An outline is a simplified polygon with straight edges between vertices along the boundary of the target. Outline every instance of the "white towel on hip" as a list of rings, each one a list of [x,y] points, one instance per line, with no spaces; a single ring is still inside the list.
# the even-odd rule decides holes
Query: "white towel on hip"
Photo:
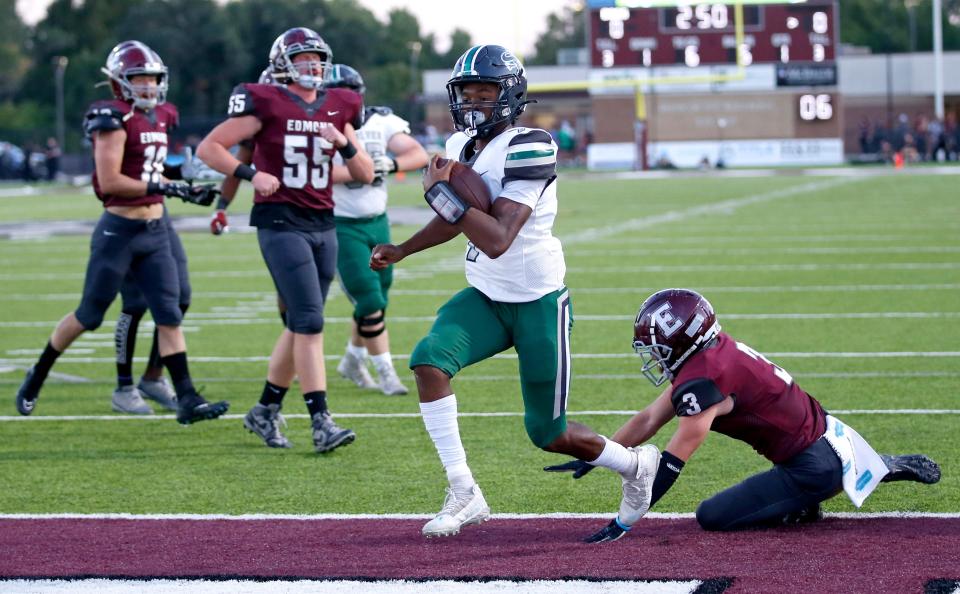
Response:
[[[827,428],[824,435],[840,459],[843,473],[842,480],[843,488],[853,504],[859,508],[889,471],[879,454],[854,430],[831,415],[827,415]]]

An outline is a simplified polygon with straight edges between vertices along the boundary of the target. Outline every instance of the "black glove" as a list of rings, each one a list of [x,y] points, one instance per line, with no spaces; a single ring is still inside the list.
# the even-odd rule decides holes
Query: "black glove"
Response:
[[[170,197],[174,197],[182,199],[183,201],[204,206],[210,206],[220,193],[213,184],[193,186],[192,184],[176,182],[175,183],[159,182],[149,182],[147,189],[147,194],[161,194]]]
[[[208,206],[212,204],[220,194],[220,190],[216,188],[214,184],[204,184],[206,185],[189,186],[189,190],[186,196],[182,196],[183,201],[203,206]]]
[[[586,543],[596,543],[616,541],[625,535],[630,528],[622,526],[616,517],[605,527],[582,541]]]
[[[544,467],[543,470],[549,472],[565,472],[572,471],[572,479],[579,479],[594,469],[594,466],[584,461],[578,459],[574,459],[566,463]]]

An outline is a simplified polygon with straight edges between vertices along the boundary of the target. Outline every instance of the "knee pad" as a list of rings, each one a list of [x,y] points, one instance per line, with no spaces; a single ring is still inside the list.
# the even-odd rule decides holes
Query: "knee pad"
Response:
[[[528,437],[535,446],[540,449],[544,449],[556,440],[565,431],[565,417],[562,422],[554,422],[532,421],[525,418],[525,429]]]
[[[354,317],[358,327],[358,334],[364,338],[373,338],[382,334],[385,330],[385,316],[381,311],[380,315],[363,317]],[[375,329],[372,327],[380,325],[380,327]]]
[[[85,331],[93,331],[99,328],[102,324],[106,311],[109,309],[110,303],[82,301],[79,307],[75,311],[75,315]]]
[[[151,311],[155,324],[159,326],[171,326],[175,327],[180,326],[183,318],[183,313],[178,305],[170,307],[164,307],[163,309],[156,311]]]
[[[294,333],[303,334],[318,334],[322,332],[324,327],[324,319],[322,310],[316,309],[308,309],[310,310],[296,312],[289,310],[286,312],[287,328]]]
[[[700,502],[696,510],[696,519],[701,528],[708,531],[719,531],[723,530],[726,524],[722,514],[722,510],[716,505],[712,505],[709,500]]]

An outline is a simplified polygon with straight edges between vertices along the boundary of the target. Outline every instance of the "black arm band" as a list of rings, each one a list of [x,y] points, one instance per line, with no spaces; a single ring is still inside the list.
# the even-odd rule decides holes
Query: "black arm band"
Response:
[[[256,172],[252,167],[241,162],[234,171],[233,176],[239,179],[250,181],[252,180]]]
[[[230,201],[226,199],[221,195],[218,199],[216,205],[216,210],[226,210],[230,203]]]
[[[348,160],[355,156],[358,152],[355,146],[348,139],[346,145],[337,149],[340,154],[344,159],[344,160]]]
[[[166,184],[162,182],[147,182],[146,195],[164,195],[166,187]]]
[[[685,464],[683,461],[667,451],[663,451],[661,457],[657,472],[652,489],[652,493],[650,506],[652,507],[673,485]]]

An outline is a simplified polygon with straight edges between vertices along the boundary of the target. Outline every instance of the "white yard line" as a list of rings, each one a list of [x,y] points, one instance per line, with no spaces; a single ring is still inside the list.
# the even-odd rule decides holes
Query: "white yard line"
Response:
[[[710,286],[698,287],[704,294],[717,293],[785,293],[808,292],[824,293],[839,292],[920,291],[949,291],[960,290],[960,283],[929,283],[925,284],[807,285]],[[274,291],[198,291],[194,293],[194,299],[218,299],[255,300],[259,304],[262,300],[274,305],[276,296]],[[643,294],[663,288],[653,285],[629,287],[572,287],[571,291],[574,295],[583,294]],[[80,296],[76,293],[49,293],[41,294],[16,293],[7,295],[0,294],[0,301],[76,301]],[[461,289],[413,289],[391,288],[390,295],[419,296],[451,296]]]
[[[960,312],[935,311],[933,312],[821,312],[799,313],[724,313],[722,320],[820,320],[843,319],[951,319],[960,317]],[[184,320],[183,327],[187,329],[192,327],[238,325],[280,325],[278,318],[270,307],[251,310],[192,313]],[[611,322],[632,321],[636,315],[632,313],[610,315],[590,314],[578,314],[573,317],[578,321]],[[0,328],[38,328],[55,327],[58,321],[12,321],[0,322]],[[437,316],[390,316],[389,323],[432,323]],[[353,319],[349,317],[332,316],[324,319],[329,323],[347,323]],[[116,322],[107,321],[103,325],[111,328]],[[264,316],[251,315],[258,312],[266,312]]]
[[[22,416],[0,416],[0,423],[11,422],[42,422],[47,421],[66,422],[113,421],[171,421],[175,419],[174,414],[130,415],[114,414],[112,415],[42,415],[26,417]],[[830,409],[830,413],[836,415],[960,415],[960,409]],[[339,419],[421,419],[421,412],[400,413],[356,413],[338,412],[335,416]],[[633,416],[637,410],[584,410],[582,411],[568,411],[567,415],[572,417],[587,416]],[[458,417],[485,418],[517,418],[525,416],[523,412],[495,411],[493,412],[459,412]],[[307,413],[291,413],[282,415],[287,419],[310,419]],[[226,420],[242,420],[245,414],[226,414],[218,418]]]
[[[764,355],[771,358],[785,358],[859,359],[917,358],[960,358],[960,351],[854,351],[852,352],[768,352]],[[204,363],[240,363],[265,362],[269,360],[268,354],[259,356],[190,356],[191,362]],[[624,352],[626,353],[576,353],[571,356],[575,359],[635,359],[637,354]],[[77,364],[102,363],[115,363],[115,357],[76,357],[64,356],[57,360],[58,364],[72,363]],[[35,362],[34,357],[9,357],[0,359],[0,366],[31,364]],[[505,352],[495,355],[493,359],[517,359],[516,353]],[[396,353],[392,355],[395,360],[408,360],[410,354]],[[324,360],[339,361],[341,354],[327,354]],[[135,363],[147,361],[142,357],[136,357]]]
[[[118,513],[64,513],[26,514],[8,513],[0,515],[0,520],[93,520],[184,521],[319,521],[342,520],[417,520],[433,518],[435,514],[413,514],[399,513],[377,514],[241,514],[234,515],[220,514],[140,514]],[[888,518],[895,519],[917,519],[921,518],[960,519],[960,513],[940,512],[825,512],[826,517],[860,520]],[[539,514],[531,513],[495,513],[490,515],[493,520],[594,519],[610,520],[614,513],[586,513],[556,512]],[[648,512],[643,519],[664,520],[688,520],[696,518],[693,512],[683,513]]]

